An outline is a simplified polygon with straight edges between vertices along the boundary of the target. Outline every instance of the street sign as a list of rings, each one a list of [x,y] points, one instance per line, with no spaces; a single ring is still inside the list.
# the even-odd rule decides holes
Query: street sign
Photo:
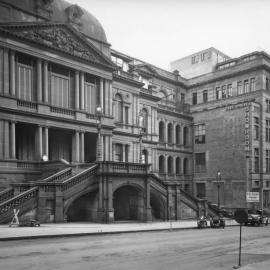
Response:
[[[246,201],[249,202],[259,202],[260,200],[259,196],[259,192],[246,192]]]

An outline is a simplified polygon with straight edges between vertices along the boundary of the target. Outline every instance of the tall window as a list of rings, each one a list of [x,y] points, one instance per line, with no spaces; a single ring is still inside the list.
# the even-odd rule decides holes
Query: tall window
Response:
[[[254,148],[254,171],[255,173],[259,173],[259,150],[258,148]]]
[[[265,126],[266,130],[266,140],[265,138],[266,142],[270,142],[270,119],[266,119],[266,128]]]
[[[228,84],[227,87],[227,93],[228,97],[231,97],[233,95],[232,90],[232,84]]]
[[[185,175],[189,173],[189,163],[188,158],[184,158],[183,165],[183,174]]]
[[[250,81],[250,89],[251,93],[253,91],[255,91],[255,78],[251,78]]]
[[[115,161],[119,161],[117,162],[123,161],[123,145],[121,144],[115,144]]]
[[[184,146],[187,146],[189,143],[189,131],[188,127],[184,127],[183,130],[183,142]]]
[[[259,139],[259,118],[258,117],[254,117],[254,139],[257,140]]]
[[[243,94],[242,83],[242,81],[238,81],[237,84],[237,95],[239,95]]]
[[[179,125],[177,125],[175,130],[175,134],[176,144],[179,145],[180,143],[181,130]]]
[[[143,132],[147,132],[148,120],[148,111],[144,108],[143,110],[142,108],[141,114],[142,112],[143,120],[142,126],[143,128]]]
[[[197,103],[197,93],[193,93],[192,96],[192,101],[193,105],[196,105]]]
[[[181,103],[184,104],[185,102],[185,94],[183,93],[181,93]]]
[[[159,159],[159,173],[165,173],[165,160],[164,156],[160,156]]]
[[[164,135],[165,129],[164,122],[160,121],[162,122],[159,122],[159,140],[160,142],[164,142],[165,140],[165,135],[164,137],[165,133]]]
[[[168,174],[173,174],[173,159],[170,155],[167,160],[167,162]]]
[[[270,173],[270,150],[268,149],[266,149],[266,173]]]
[[[181,160],[178,156],[175,161],[176,174],[180,174],[181,172]]]
[[[87,112],[95,114],[94,113],[96,112],[97,102],[97,89],[96,85],[91,83],[85,82],[85,108]]]
[[[221,99],[222,95],[221,96],[221,91],[220,87],[216,87],[216,100],[217,100]]]
[[[244,80],[244,93],[248,93],[248,89],[249,91],[248,87],[249,83],[248,80]]]
[[[116,94],[115,97],[115,120],[118,122],[122,123],[123,121],[123,111],[122,106],[123,108],[122,100],[122,96],[120,94]]]
[[[222,98],[226,98],[226,85],[223,85],[222,88]]]
[[[270,113],[270,100],[266,99],[266,112],[269,113]]]
[[[173,143],[173,125],[170,123],[169,122],[167,129],[167,134],[168,142],[169,144]]]
[[[198,144],[205,144],[205,124],[198,124],[200,125],[195,125],[195,143]]]
[[[64,76],[59,74],[53,73],[52,72],[51,79],[51,103],[52,105],[61,107],[68,108],[69,106],[69,90],[70,84],[69,77]]]
[[[206,160],[205,153],[196,153],[195,156],[195,172],[197,173],[201,173],[206,172]]]
[[[208,92],[209,91],[205,90],[203,92],[203,103],[206,103],[208,100]]]
[[[270,84],[270,82],[268,78],[266,78],[266,90],[269,90],[270,86],[269,82]]]

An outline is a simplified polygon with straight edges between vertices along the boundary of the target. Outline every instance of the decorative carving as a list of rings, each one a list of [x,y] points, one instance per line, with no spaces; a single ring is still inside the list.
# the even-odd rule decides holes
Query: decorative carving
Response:
[[[68,20],[66,21],[69,23],[74,27],[79,30],[81,30],[83,24],[81,18],[84,13],[82,9],[79,6],[75,4],[76,5],[72,5],[68,7],[67,7],[65,11],[66,11]]]
[[[53,13],[52,4],[54,0],[37,0],[36,3],[36,8],[38,15],[48,18],[52,18],[51,17]]]
[[[51,47],[53,47],[69,53],[75,56],[81,57],[91,61],[98,62],[96,57],[91,53],[87,47],[82,45],[82,43],[78,42],[72,34],[60,27],[55,26],[57,27],[35,29],[31,29],[19,32],[17,34],[25,38],[37,41]]]

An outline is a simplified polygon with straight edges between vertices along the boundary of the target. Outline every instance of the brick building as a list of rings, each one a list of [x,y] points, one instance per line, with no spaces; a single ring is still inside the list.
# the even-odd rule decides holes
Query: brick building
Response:
[[[268,54],[257,52],[235,59],[230,59],[223,54],[225,62],[214,64],[210,61],[211,70],[202,67],[198,78],[191,74],[188,79],[180,76],[178,71],[169,72],[112,49],[98,20],[86,10],[65,1],[10,1],[0,0],[0,211],[0,222],[9,222],[14,209],[20,209],[20,215],[33,216],[44,222],[79,221],[95,221],[110,222],[116,220],[139,220],[144,221],[189,218],[205,213],[216,214],[210,203],[216,203],[218,193],[221,206],[229,208],[245,206],[245,191],[264,191],[264,207],[269,205],[269,182],[268,178],[270,153],[268,149],[270,121],[267,117],[270,102],[268,96]],[[221,172],[217,179],[217,171]]]

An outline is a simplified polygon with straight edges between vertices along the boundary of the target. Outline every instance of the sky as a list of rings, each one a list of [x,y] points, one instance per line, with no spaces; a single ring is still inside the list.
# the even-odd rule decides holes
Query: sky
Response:
[[[152,64],[161,68],[168,70],[170,62],[197,52],[210,47],[214,47],[232,58],[237,57],[255,51],[262,51],[270,52],[270,0],[67,0],[71,3],[77,4],[87,10],[98,19],[105,31],[107,38],[113,49]]]

